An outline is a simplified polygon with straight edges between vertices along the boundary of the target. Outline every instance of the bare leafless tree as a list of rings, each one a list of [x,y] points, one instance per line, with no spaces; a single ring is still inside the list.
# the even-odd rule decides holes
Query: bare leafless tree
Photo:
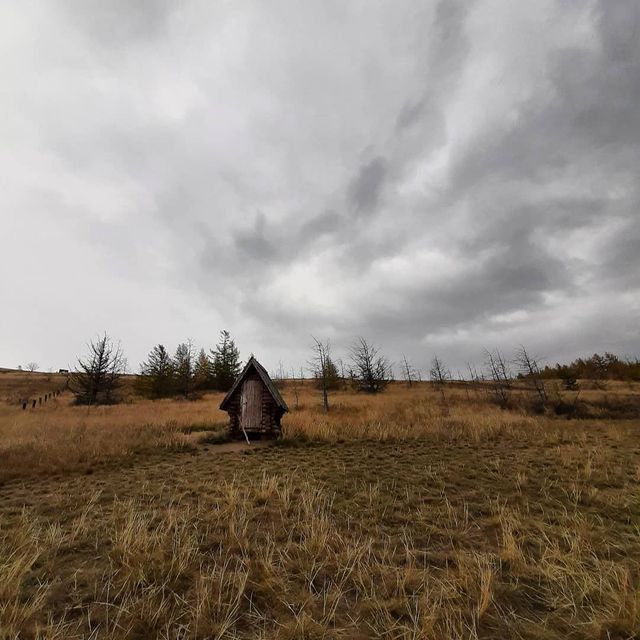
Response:
[[[440,393],[445,410],[448,414],[448,404],[445,392],[445,386],[451,379],[451,375],[449,370],[443,361],[436,355],[432,361],[430,371],[430,379],[437,387]]]
[[[350,350],[353,367],[353,376],[360,390],[369,393],[377,393],[385,389],[390,380],[391,374],[391,369],[390,364],[386,357],[382,356],[377,348],[373,345],[367,342],[363,337],[359,337]]]
[[[548,398],[537,359],[530,354],[522,344],[520,347],[515,351],[514,362],[518,368],[520,374],[532,383],[534,392],[543,404],[547,402]]]
[[[341,382],[340,386],[343,390],[347,385],[348,373],[345,367],[345,364],[342,358],[340,358],[336,361],[338,369],[340,373],[340,382]]]
[[[405,354],[402,354],[402,362],[401,364],[402,374],[410,389],[413,385],[413,383],[420,379],[419,373],[407,358]]]
[[[78,358],[78,365],[69,380],[69,385],[76,396],[76,402],[80,404],[91,404],[110,403],[114,402],[114,393],[118,386],[121,375],[126,371],[126,361],[120,344],[115,342],[106,334],[89,343],[89,354],[85,359]]]
[[[36,362],[28,362],[25,367],[27,371],[31,373],[35,372],[38,368],[38,363]]]
[[[291,372],[292,390],[294,395],[295,401],[295,408],[298,409],[299,407],[299,389],[302,382],[302,369],[301,371],[301,375],[299,380],[296,376],[295,367],[291,366]]]
[[[451,373],[442,360],[436,355],[433,359],[431,364],[430,375],[431,381],[439,385],[443,385],[450,381],[451,381]]]
[[[273,373],[272,377],[275,384],[277,388],[281,389],[285,388],[286,384],[286,373],[284,365],[281,359],[278,364],[278,369]]]
[[[457,379],[464,387],[467,400],[468,402],[470,399],[470,394],[469,389],[470,383],[467,383],[462,372],[458,369],[457,368],[456,373]]]
[[[316,338],[312,337],[314,344],[312,348],[313,352],[313,356],[309,361],[309,366],[312,374],[316,379],[322,394],[323,406],[325,412],[329,412],[329,403],[328,394],[329,390],[332,386],[332,382],[336,377],[337,371],[331,359],[331,349],[329,340],[322,342]]]
[[[483,378],[478,373],[476,369],[475,365],[471,365],[471,363],[467,363],[467,367],[470,375],[470,383],[476,393],[476,397],[480,393],[479,388],[481,382]]]
[[[491,391],[501,406],[506,407],[508,403],[511,386],[511,375],[506,361],[499,350],[495,349],[493,352],[485,349],[486,363],[488,370],[489,377],[492,382]]]

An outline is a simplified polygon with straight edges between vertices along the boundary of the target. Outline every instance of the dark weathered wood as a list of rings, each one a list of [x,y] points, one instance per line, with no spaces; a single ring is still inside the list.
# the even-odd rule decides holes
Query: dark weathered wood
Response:
[[[265,370],[255,359],[251,358],[225,398],[219,407],[228,412],[230,420],[229,425],[230,434],[232,438],[244,438],[246,434],[263,437],[276,437],[280,432],[280,418],[289,409]]]
[[[241,428],[248,432],[258,430],[264,425],[262,421],[263,415],[262,394],[263,386],[259,380],[253,379],[246,379],[242,385],[241,398]]]

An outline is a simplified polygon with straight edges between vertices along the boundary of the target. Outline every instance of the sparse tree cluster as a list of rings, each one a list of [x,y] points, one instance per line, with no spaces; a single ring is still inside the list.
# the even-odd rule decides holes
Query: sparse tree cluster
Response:
[[[208,354],[204,348],[197,352],[191,340],[179,344],[172,358],[163,345],[158,345],[152,349],[147,360],[141,366],[141,376],[140,389],[144,394],[157,398],[179,395],[189,399],[195,392],[208,390],[227,391],[231,386],[241,370],[240,353],[228,331],[222,330],[219,342]]]
[[[526,349],[522,344],[516,351],[514,361],[519,370],[519,375],[530,380],[533,385],[533,390],[540,402],[544,404],[548,399],[546,390],[538,362]]]
[[[488,378],[491,383],[490,390],[498,404],[503,408],[507,406],[509,401],[509,395],[512,385],[512,378],[507,361],[499,350],[497,349],[491,351],[485,349],[485,354],[486,358],[485,365],[488,371]]]
[[[567,365],[556,364],[555,366],[546,366],[541,372],[541,377],[547,379],[571,380],[576,381],[580,379],[591,380],[597,384],[610,380],[617,380],[640,381],[640,358],[622,358],[606,351],[603,355],[597,353],[586,359],[579,358]]]
[[[320,340],[313,337],[312,356],[308,362],[308,367],[322,396],[323,411],[328,412],[330,407],[329,396],[331,392],[344,388],[348,385],[357,390],[369,393],[379,393],[387,386],[391,379],[391,367],[387,358],[380,354],[379,350],[364,338],[360,337],[350,348],[350,364],[346,365],[342,359],[335,360],[332,355],[330,342]]]
[[[599,384],[611,379],[640,379],[640,361],[620,358],[608,352],[601,356],[597,354],[586,360],[578,359],[570,364],[541,367],[538,360],[523,346],[519,346],[510,361],[497,349],[485,350],[485,369],[479,374],[472,365],[468,365],[470,379],[463,381],[459,372],[457,379],[463,383],[469,399],[469,388],[475,388],[476,394],[487,391],[501,407],[508,407],[514,387],[514,371],[519,381],[516,390],[529,390],[538,408],[553,407],[545,381],[550,378],[562,379],[566,390],[579,391],[578,379],[590,379]],[[228,391],[241,371],[240,352],[227,330],[221,331],[218,344],[208,352],[203,348],[198,351],[191,340],[179,344],[172,356],[162,343],[155,346],[141,366],[138,387],[140,392],[152,398],[179,396],[190,398],[204,390]],[[347,387],[373,394],[383,391],[392,380],[392,363],[370,342],[360,336],[350,348],[348,360],[334,359],[329,341],[313,338],[312,356],[308,362],[308,368],[322,397],[322,406],[327,413],[330,408],[330,393]],[[69,388],[75,393],[77,403],[90,405],[115,402],[122,375],[126,372],[127,363],[119,343],[114,342],[106,333],[89,343],[88,356],[78,359],[78,365],[69,378]],[[429,371],[431,382],[439,389],[446,406],[445,388],[452,382],[452,375],[444,361],[437,355],[432,359]],[[409,388],[422,379],[418,370],[403,353],[400,366],[401,375]],[[284,385],[285,367],[281,363],[273,377]],[[26,364],[26,370],[35,371],[39,365],[34,362]],[[297,407],[299,386],[296,380],[294,390]],[[300,369],[300,381],[304,374]]]

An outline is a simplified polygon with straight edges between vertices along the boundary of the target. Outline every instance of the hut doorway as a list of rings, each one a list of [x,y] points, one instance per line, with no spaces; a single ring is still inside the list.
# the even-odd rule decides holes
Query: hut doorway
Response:
[[[241,428],[245,431],[259,431],[262,427],[262,393],[263,385],[258,379],[246,379],[242,385],[241,400]]]

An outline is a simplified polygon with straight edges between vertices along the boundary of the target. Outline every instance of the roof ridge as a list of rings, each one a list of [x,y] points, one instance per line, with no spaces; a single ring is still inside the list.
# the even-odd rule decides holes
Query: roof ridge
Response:
[[[223,410],[242,382],[251,366],[253,366],[275,401],[285,411],[289,411],[288,407],[286,403],[264,367],[260,363],[252,354],[239,375],[223,399],[220,405],[220,409]]]

